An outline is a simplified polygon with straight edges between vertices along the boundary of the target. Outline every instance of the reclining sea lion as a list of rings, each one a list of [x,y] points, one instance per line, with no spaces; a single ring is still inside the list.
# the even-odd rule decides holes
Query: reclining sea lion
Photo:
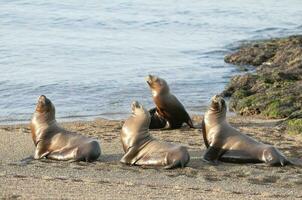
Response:
[[[287,164],[292,164],[280,151],[273,146],[261,143],[250,137],[242,133],[233,127],[227,122],[226,118],[226,114],[227,108],[225,100],[221,96],[215,95],[211,100],[211,104],[208,110],[205,114],[204,118],[202,122],[202,129],[204,141],[207,149],[203,157],[204,160],[215,163],[218,160],[239,163],[246,163],[253,162],[251,163],[264,162],[270,165],[279,165],[283,166]]]
[[[141,105],[137,102],[132,102],[132,114],[125,122],[122,128],[121,135],[121,139],[123,147],[125,153],[121,160],[122,163],[130,165],[136,165],[152,167],[163,167],[167,169],[178,167],[184,167],[189,161],[190,157],[188,152],[185,147],[169,143],[160,142],[151,136],[149,132],[149,125],[151,120],[150,113]]]
[[[33,141],[36,147],[34,155],[34,159],[48,158],[58,160],[81,161],[91,162],[97,160],[101,153],[99,142],[97,140],[89,138],[79,134],[68,131],[60,127],[57,122],[55,116],[55,107],[50,100],[43,95],[40,95],[39,99],[34,113],[30,125],[32,136]]]

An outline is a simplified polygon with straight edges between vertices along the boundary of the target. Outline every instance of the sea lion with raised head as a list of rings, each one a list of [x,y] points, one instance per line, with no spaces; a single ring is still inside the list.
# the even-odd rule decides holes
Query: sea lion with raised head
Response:
[[[291,163],[278,149],[273,146],[261,143],[250,137],[242,133],[233,127],[227,122],[226,118],[227,106],[225,101],[220,95],[216,95],[212,97],[210,106],[208,110],[205,114],[204,118],[202,122],[202,129],[204,141],[207,149],[203,157],[203,159],[209,162],[215,163],[219,160],[222,161],[238,163],[256,163],[263,162],[269,165],[279,165],[283,166]]]
[[[150,113],[141,105],[136,101],[132,103],[132,114],[125,122],[122,128],[121,135],[121,139],[123,147],[125,153],[121,160],[122,163],[130,165],[136,165],[148,167],[163,167],[167,169],[179,167],[183,167],[189,162],[190,158],[188,151],[185,147],[169,143],[160,142],[151,136],[149,132],[149,126],[151,119]]]
[[[68,131],[60,127],[57,122],[55,116],[55,107],[51,101],[45,96],[41,95],[38,100],[38,102],[30,124],[32,136],[33,141],[36,147],[34,155],[34,159],[48,158],[58,160],[81,161],[91,162],[97,160],[101,153],[99,142],[97,140],[89,138],[79,134]]]
[[[171,93],[167,82],[163,79],[156,76],[149,75],[145,78],[151,90],[154,103],[156,104],[156,108],[150,109],[151,118],[150,129],[161,128],[167,127],[173,129],[181,127],[183,123],[187,123],[192,129],[194,127],[191,119],[184,107],[175,96]]]

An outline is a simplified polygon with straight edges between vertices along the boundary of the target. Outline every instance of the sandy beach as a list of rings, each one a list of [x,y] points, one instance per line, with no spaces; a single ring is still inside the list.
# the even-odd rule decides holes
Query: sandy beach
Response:
[[[151,131],[152,135],[158,139],[184,145],[190,149],[191,160],[186,168],[170,170],[156,169],[145,169],[135,166],[125,166],[118,161],[122,156],[122,150],[120,140],[120,130],[123,122],[98,119],[90,122],[80,121],[76,122],[62,123],[63,127],[100,140],[102,147],[102,155],[97,162],[91,163],[80,162],[76,163],[62,162],[43,159],[38,161],[21,160],[33,154],[34,146],[30,136],[30,131],[27,125],[0,125],[0,135],[1,139],[0,146],[0,198],[17,199],[41,198],[68,199],[156,199],[298,199],[302,198],[302,167],[295,166],[277,167],[269,167],[263,164],[241,164],[221,163],[215,166],[206,163],[201,160],[201,156],[205,148],[199,128],[193,129],[186,127],[176,130],[157,130]],[[291,158],[302,158],[302,138],[298,136],[291,136],[284,133],[282,129],[278,129],[278,121],[235,116],[229,120],[233,126],[263,142],[275,145],[287,156]],[[201,117],[193,116],[194,122],[197,127],[200,123]]]

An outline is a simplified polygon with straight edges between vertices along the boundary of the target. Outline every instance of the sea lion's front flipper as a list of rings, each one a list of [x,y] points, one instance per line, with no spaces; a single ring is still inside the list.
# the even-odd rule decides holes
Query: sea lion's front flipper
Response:
[[[202,134],[204,141],[206,147],[208,148],[209,146],[209,142],[207,138],[207,134],[205,125],[204,116],[201,123],[201,128]]]
[[[154,108],[150,110],[149,111],[149,112],[151,116],[151,121],[149,127],[149,129],[158,129],[163,128],[165,127],[167,122],[166,119],[165,119],[158,114],[157,109],[158,108]]]
[[[136,160],[134,159],[137,153],[137,148],[133,147],[130,147],[121,159],[120,162],[125,164],[129,164],[131,165],[135,164]]]
[[[46,157],[49,153],[49,152],[47,148],[47,144],[46,146],[45,142],[41,141],[38,141],[37,144],[34,155],[34,159],[40,159]]]
[[[211,146],[209,146],[205,153],[204,154],[202,159],[207,162],[211,163],[212,164],[217,164],[219,158],[221,154],[221,150],[222,149]]]

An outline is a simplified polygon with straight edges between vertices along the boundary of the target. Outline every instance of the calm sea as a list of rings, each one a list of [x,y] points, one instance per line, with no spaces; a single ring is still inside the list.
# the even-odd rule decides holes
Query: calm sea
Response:
[[[233,66],[224,63],[223,57],[241,42],[302,33],[302,1],[298,0],[281,1],[277,0],[232,0],[228,1],[208,0],[155,0],[95,1],[72,0],[56,1],[26,0],[0,0],[0,123],[12,123],[27,122],[33,113],[38,95],[45,94],[53,101],[57,109],[57,118],[65,120],[92,119],[98,117],[113,119],[122,119],[129,114],[131,101],[138,100],[148,108],[153,107],[150,90],[143,77],[149,74],[157,75],[167,80],[173,93],[177,96],[191,114],[201,114],[205,109],[211,96],[222,91],[232,75],[240,72]]]

